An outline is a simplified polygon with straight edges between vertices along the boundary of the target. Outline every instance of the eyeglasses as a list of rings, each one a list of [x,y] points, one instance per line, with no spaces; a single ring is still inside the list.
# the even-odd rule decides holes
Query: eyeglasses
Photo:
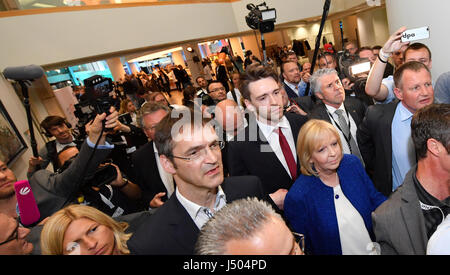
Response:
[[[200,161],[204,159],[207,154],[207,152],[206,147],[209,147],[210,151],[216,152],[224,148],[225,144],[224,141],[216,141],[214,142],[208,146],[207,146],[199,147],[189,153],[187,157],[182,156],[178,156],[172,155],[172,157],[188,161]]]
[[[13,232],[8,239],[0,243],[0,245],[3,245],[14,240],[18,240],[18,235],[19,223],[18,219],[16,219],[16,223],[17,223],[16,227]]]
[[[223,87],[219,87],[221,88],[217,88],[210,91],[212,93],[221,91],[225,91],[227,90]]]
[[[293,247],[291,250],[290,255],[301,255],[306,253],[304,253],[305,245],[305,236],[302,234],[294,232],[292,232],[292,233],[294,237],[294,242]],[[301,251],[298,251],[296,244],[297,244]]]

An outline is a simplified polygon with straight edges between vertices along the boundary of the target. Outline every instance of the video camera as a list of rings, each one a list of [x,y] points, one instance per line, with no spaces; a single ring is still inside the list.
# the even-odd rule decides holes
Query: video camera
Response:
[[[246,6],[248,10],[250,10],[249,14],[245,17],[247,25],[252,29],[256,30],[260,30],[261,33],[266,33],[274,31],[274,24],[276,20],[276,10],[273,8],[270,10],[264,1],[263,3],[255,6],[254,4],[249,4]],[[260,6],[263,6],[267,9],[263,10],[259,9]]]
[[[118,111],[120,107],[120,100],[115,99],[109,94],[115,90],[112,80],[99,75],[96,75],[84,80],[85,92],[80,98],[80,102],[74,106],[75,108],[74,114],[78,119],[77,127],[79,131],[81,140],[86,135],[84,127],[88,122],[94,119],[97,114],[105,113],[109,114],[110,107],[114,106]]]

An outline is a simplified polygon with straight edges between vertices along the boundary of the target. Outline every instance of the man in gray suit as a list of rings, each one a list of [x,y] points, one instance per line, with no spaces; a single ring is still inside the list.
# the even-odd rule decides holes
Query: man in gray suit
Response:
[[[402,185],[393,193],[389,199],[376,209],[372,215],[374,232],[377,240],[381,247],[381,254],[390,254],[425,255],[427,242],[438,226],[450,212],[450,104],[432,104],[417,111],[412,118],[411,126],[412,136],[418,160],[417,164],[408,172]]]

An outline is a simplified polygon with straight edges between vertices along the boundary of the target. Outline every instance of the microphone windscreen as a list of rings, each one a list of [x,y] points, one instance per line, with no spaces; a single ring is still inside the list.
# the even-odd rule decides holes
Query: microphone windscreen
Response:
[[[7,79],[16,80],[34,80],[39,78],[43,76],[44,75],[44,71],[41,66],[35,65],[27,65],[29,66],[9,67],[4,69],[3,74]]]
[[[14,185],[18,206],[20,215],[19,213],[21,223],[25,226],[31,225],[39,221],[40,217],[40,213],[32,191],[29,183],[26,179],[21,181],[17,181]]]

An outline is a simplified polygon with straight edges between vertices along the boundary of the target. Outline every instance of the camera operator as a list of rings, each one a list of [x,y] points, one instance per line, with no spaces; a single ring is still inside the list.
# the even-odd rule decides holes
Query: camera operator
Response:
[[[114,148],[109,156],[113,161],[127,176],[127,177],[133,181],[136,179],[132,163],[131,155],[138,149],[143,145],[147,143],[147,138],[145,135],[144,131],[140,128],[131,124],[130,115],[125,114],[118,117],[118,126],[106,136],[109,142],[114,145]]]
[[[138,201],[141,197],[141,191],[139,187],[124,176],[118,166],[109,159],[100,164],[93,176],[85,180],[78,193],[77,199],[78,203],[89,205],[96,208],[105,213],[113,217],[129,214],[145,210],[139,207]],[[71,166],[72,159],[77,156],[79,152],[77,147],[67,147],[57,155],[61,166],[61,172]]]
[[[61,173],[53,173],[47,170],[43,169],[36,171],[29,180],[35,198],[40,212],[40,218],[39,222],[65,206],[75,201],[77,193],[84,181],[85,177],[92,176],[101,162],[107,157],[113,147],[105,141],[106,134],[103,130],[103,120],[105,129],[111,129],[117,126],[117,121],[118,114],[112,106],[109,115],[105,113],[96,116],[89,126],[89,136],[82,144],[79,153],[73,160],[70,166]],[[11,216],[16,217],[15,211],[17,202],[14,190],[14,183],[16,179],[13,173],[3,164],[7,170],[9,170],[11,175],[3,183],[3,178],[0,179],[1,193],[0,200],[1,212],[6,212]],[[0,160],[1,165],[3,160]]]
[[[38,157],[30,156],[28,171],[28,178],[30,178],[35,171],[39,169],[46,169],[50,162],[52,163],[54,172],[60,167],[57,161],[57,153],[67,146],[77,146],[81,145],[82,141],[75,139],[72,133],[72,126],[67,120],[62,117],[58,116],[47,116],[40,124],[44,134],[49,138],[53,137],[56,138],[46,143],[45,146],[40,149]]]

